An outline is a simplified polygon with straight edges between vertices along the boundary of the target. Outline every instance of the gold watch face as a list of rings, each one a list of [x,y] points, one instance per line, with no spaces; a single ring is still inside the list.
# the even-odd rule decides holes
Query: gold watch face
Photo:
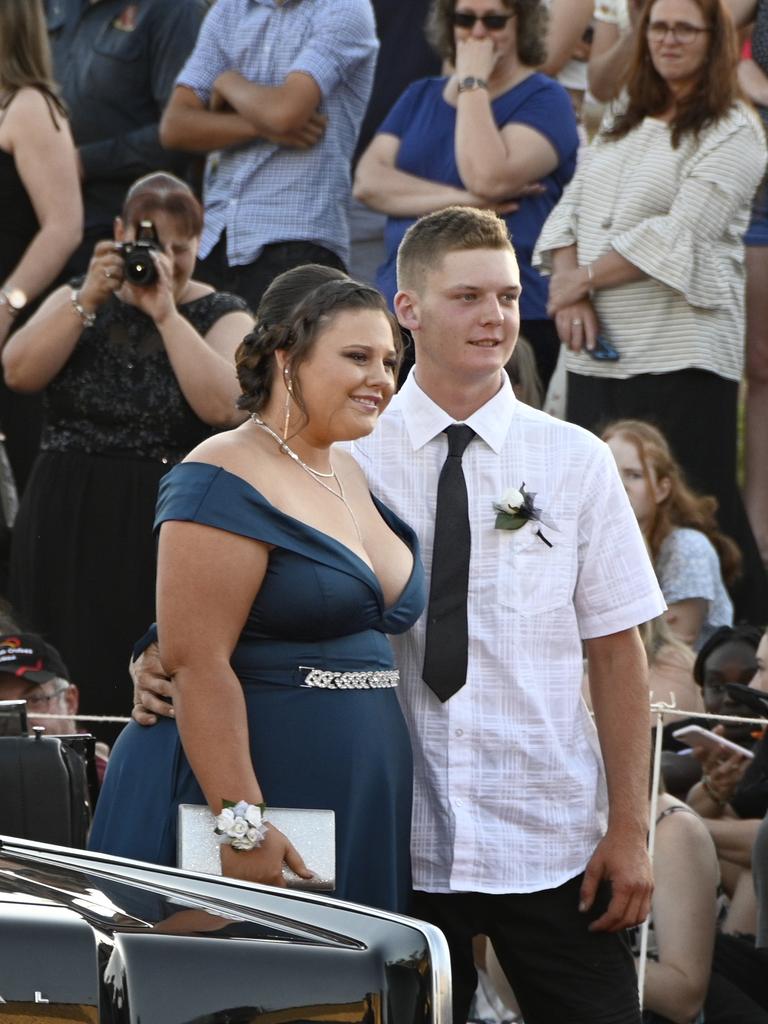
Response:
[[[27,303],[27,296],[20,288],[13,288],[5,291],[5,297],[8,304],[14,312],[19,312],[24,308]]]

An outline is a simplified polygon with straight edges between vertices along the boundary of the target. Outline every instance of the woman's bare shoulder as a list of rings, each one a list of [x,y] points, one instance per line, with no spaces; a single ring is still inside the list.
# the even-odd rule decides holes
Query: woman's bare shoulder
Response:
[[[185,458],[183,463],[204,463],[224,469],[228,472],[240,477],[261,491],[263,484],[267,484],[273,472],[274,453],[269,446],[265,445],[260,433],[254,431],[249,421],[238,427],[215,434],[200,443]]]
[[[4,122],[8,126],[25,124],[28,129],[32,125],[39,127],[46,126],[53,130],[59,127],[64,118],[62,113],[56,106],[52,98],[40,89],[30,86],[26,86],[19,89],[8,102]]]

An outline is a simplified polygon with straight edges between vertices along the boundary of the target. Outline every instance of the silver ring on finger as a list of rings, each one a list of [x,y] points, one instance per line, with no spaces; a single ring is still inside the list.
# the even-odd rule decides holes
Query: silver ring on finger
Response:
[[[104,272],[104,276],[108,279],[112,278],[113,275],[111,271],[105,268]]]
[[[581,319],[572,319],[571,321],[571,325],[574,326],[582,326],[583,322]]]

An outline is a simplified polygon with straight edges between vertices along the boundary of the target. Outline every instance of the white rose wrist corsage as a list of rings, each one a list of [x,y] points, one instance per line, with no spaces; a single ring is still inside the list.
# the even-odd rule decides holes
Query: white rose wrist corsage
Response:
[[[224,800],[222,812],[215,818],[215,835],[225,836],[232,847],[237,850],[246,851],[259,847],[267,834],[267,824],[264,819],[266,804],[255,805],[242,801],[235,803]]]

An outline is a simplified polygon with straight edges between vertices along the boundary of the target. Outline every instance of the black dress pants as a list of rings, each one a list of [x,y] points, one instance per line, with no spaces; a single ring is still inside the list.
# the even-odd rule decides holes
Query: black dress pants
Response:
[[[209,284],[219,291],[225,291],[238,295],[247,302],[252,312],[256,312],[263,294],[274,278],[285,271],[304,264],[315,263],[345,271],[345,265],[335,253],[314,243],[301,241],[287,241],[266,245],[256,260],[249,264],[229,266],[226,253],[226,233],[225,231],[207,257],[197,263],[195,277]]]
[[[592,909],[585,914],[577,911],[583,874],[553,889],[523,894],[443,893],[413,892],[412,914],[441,928],[450,948],[453,990],[453,1024],[466,1024],[470,1004],[477,984],[471,938],[482,933],[491,939],[497,957],[518,1001],[526,1024],[641,1024],[635,964],[624,933],[589,932],[588,925],[603,913],[609,901],[609,887],[602,886]]]

